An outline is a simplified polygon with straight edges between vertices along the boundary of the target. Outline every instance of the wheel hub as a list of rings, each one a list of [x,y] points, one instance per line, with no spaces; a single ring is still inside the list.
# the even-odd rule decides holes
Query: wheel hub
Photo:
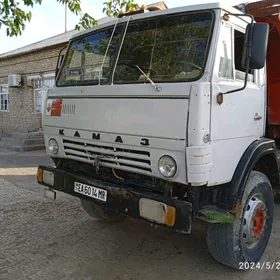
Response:
[[[258,242],[262,236],[265,228],[267,215],[267,210],[263,201],[258,197],[257,196],[253,196],[249,201],[246,207],[243,222],[243,237],[244,243],[247,248],[251,248],[255,246]]]

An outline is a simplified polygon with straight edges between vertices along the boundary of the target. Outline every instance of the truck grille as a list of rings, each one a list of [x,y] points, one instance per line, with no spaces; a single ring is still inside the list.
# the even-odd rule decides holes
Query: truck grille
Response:
[[[89,143],[64,139],[63,140],[63,147],[67,158],[94,164],[94,160],[95,160],[97,156],[99,157],[100,165],[112,168],[117,168],[125,170],[128,169],[131,171],[140,171],[151,172],[150,153],[145,151],[129,149],[122,148],[104,145],[100,145]]]

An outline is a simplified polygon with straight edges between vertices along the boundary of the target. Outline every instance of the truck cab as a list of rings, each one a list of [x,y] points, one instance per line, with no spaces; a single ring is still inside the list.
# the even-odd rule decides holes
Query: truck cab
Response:
[[[121,221],[128,216],[139,219],[185,234],[190,234],[192,226],[198,219],[207,222],[207,242],[210,253],[219,262],[238,269],[243,262],[254,263],[259,261],[269,241],[274,215],[274,194],[279,186],[279,173],[275,140],[267,136],[267,82],[266,57],[269,34],[269,24],[264,22],[255,22],[252,16],[232,7],[227,7],[220,3],[209,3],[162,10],[150,11],[142,7],[138,10],[120,14],[118,18],[77,34],[69,42],[67,50],[58,69],[55,86],[48,90],[43,121],[44,134],[47,152],[54,162],[54,166],[39,165],[37,179],[39,184],[45,186],[45,196],[55,198],[56,190],[79,198],[83,207],[88,214],[103,221]]]

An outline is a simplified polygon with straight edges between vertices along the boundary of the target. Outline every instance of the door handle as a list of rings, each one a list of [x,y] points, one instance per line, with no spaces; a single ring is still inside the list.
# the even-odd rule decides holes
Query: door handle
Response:
[[[262,118],[262,116],[257,113],[255,113],[254,119],[257,120],[261,120]]]

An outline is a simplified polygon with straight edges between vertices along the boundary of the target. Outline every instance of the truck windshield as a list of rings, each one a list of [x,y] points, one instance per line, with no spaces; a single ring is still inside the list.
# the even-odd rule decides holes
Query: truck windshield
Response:
[[[106,84],[113,82],[114,84],[141,83],[147,83],[147,77],[151,78],[154,82],[174,82],[191,81],[199,79],[204,70],[210,40],[214,14],[210,11],[181,14],[160,16],[139,21],[130,21],[122,46],[120,45],[123,27],[119,25],[116,29],[105,59],[104,56],[113,31],[113,27],[74,41],[72,43],[67,54],[66,59],[57,83],[58,86],[68,85],[97,84],[99,76],[99,70],[101,75],[101,83]],[[116,58],[121,46],[120,55],[117,62]],[[118,63],[117,64],[114,72],[114,63]],[[103,59],[105,62],[101,70]],[[141,72],[139,68],[144,71],[146,75]]]
[[[84,37],[79,38],[72,42],[66,55],[66,58],[58,79],[57,85],[61,86],[84,85],[95,85],[99,83],[99,74],[101,78],[100,82],[104,84],[108,83],[109,79],[110,71],[112,69],[113,65],[115,51],[121,35],[122,26],[117,26],[114,32],[112,40],[107,52],[107,56],[105,57],[106,52],[114,27],[111,27]]]

